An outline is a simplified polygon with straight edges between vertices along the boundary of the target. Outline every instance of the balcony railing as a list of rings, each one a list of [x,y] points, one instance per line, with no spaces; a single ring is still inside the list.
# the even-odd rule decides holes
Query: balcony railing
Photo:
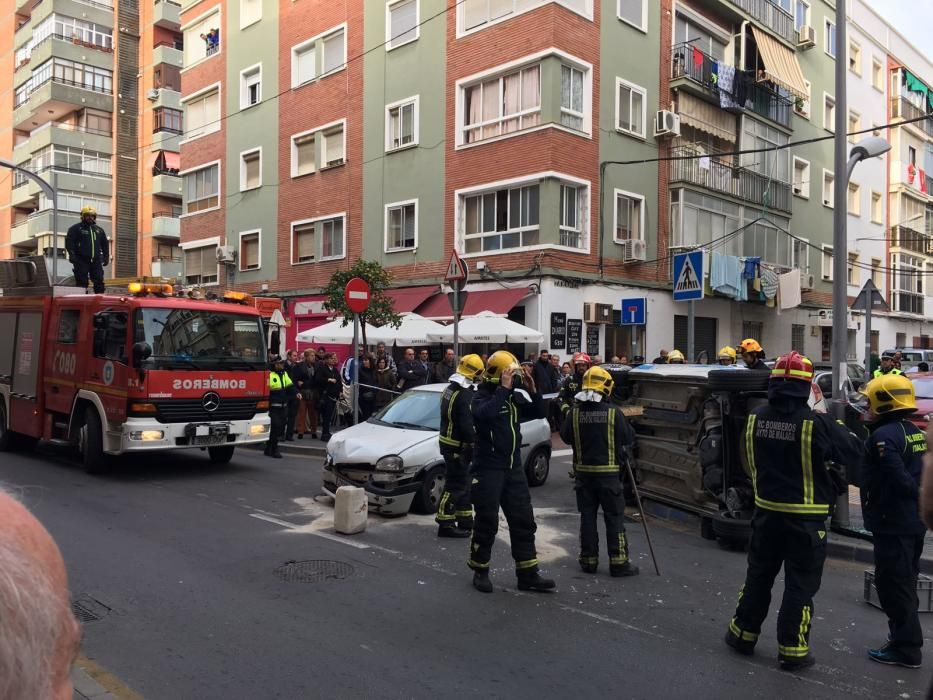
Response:
[[[796,44],[796,33],[794,16],[771,0],[728,0],[734,5],[786,41]]]
[[[182,207],[172,207],[172,210],[165,210],[155,211],[151,214],[153,219],[160,218],[179,218],[182,213]]]
[[[783,95],[761,83],[755,81],[753,73],[736,69],[733,92],[727,101],[720,93],[718,82],[718,67],[721,62],[689,43],[681,43],[672,47],[672,79],[685,78],[705,88],[717,97],[727,111],[751,111],[786,127],[790,127],[794,102],[791,98]]]
[[[791,212],[791,184],[776,181],[746,168],[734,166],[711,155],[687,159],[670,161],[670,182],[685,182],[703,187],[716,193],[727,195],[753,204],[783,211]],[[671,156],[676,157],[701,155],[695,150],[689,147],[672,148]]]
[[[933,238],[927,234],[904,226],[896,226],[891,231],[891,245],[905,250],[924,255],[933,255]]]
[[[933,114],[928,114],[905,97],[904,96],[891,98],[892,117],[908,120],[923,117],[927,118],[914,123],[915,126],[923,131],[929,136],[933,137]]]
[[[17,94],[14,101],[14,109],[24,105],[38,89],[47,83],[51,82],[79,88],[90,91],[109,95],[113,94],[112,87],[108,87],[100,85],[89,84],[83,81],[81,82],[69,80],[53,75],[32,86],[28,93],[22,95]]]

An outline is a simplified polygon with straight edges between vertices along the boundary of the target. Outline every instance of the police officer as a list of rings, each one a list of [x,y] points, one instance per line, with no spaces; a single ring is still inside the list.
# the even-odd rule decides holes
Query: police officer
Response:
[[[620,409],[609,402],[614,383],[610,374],[601,367],[592,367],[585,373],[581,390],[575,397],[576,401],[565,421],[561,436],[566,443],[572,445],[574,456],[575,486],[578,510],[581,515],[579,564],[585,573],[596,573],[598,566],[598,542],[597,513],[601,505],[605,524],[611,576],[617,577],[638,575],[640,569],[630,562],[624,524],[624,500],[621,477],[621,463],[634,443],[634,434]]]
[[[484,369],[483,361],[477,354],[469,354],[462,358],[441,397],[439,444],[446,467],[445,490],[442,495],[436,516],[439,537],[469,537],[473,527],[473,513],[470,500],[469,468],[472,460],[475,435],[471,406],[476,382]]]
[[[518,590],[548,591],[555,588],[555,581],[540,577],[534,539],[536,525],[526,477],[521,462],[520,412],[535,411],[535,397],[522,388],[526,379],[516,358],[509,352],[501,350],[490,356],[471,407],[476,429],[476,446],[472,469],[472,499],[475,511],[475,520],[468,564],[474,572],[473,585],[479,591],[490,594],[493,589],[489,576],[489,562],[498,527],[500,505],[508,523],[512,555],[515,561]]]
[[[105,289],[103,268],[109,264],[109,242],[105,231],[96,224],[96,210],[90,206],[86,206],[81,209],[80,222],[71,226],[67,231],[65,247],[72,264],[76,287],[87,288],[89,276],[93,284],[94,293],[103,293]]]
[[[680,350],[674,349],[669,352],[667,356],[667,364],[685,364],[685,356]]]
[[[782,669],[795,671],[815,663],[808,644],[814,597],[819,589],[826,552],[826,523],[838,495],[847,489],[844,479],[831,471],[825,462],[858,465],[861,457],[861,444],[857,438],[827,415],[812,412],[807,406],[814,369],[810,360],[795,352],[779,357],[770,376],[767,405],[753,409],[748,416],[742,447],[754,488],[756,509],[753,518],[746,579],[738,604],[725,638],[726,644],[742,654],[752,654],[769,607],[774,579],[784,565],[785,589],[777,621],[778,657]]]
[[[583,377],[585,373],[590,367],[592,363],[590,356],[582,352],[578,352],[573,355],[573,362],[574,372],[565,379],[558,396],[558,401],[562,415],[569,411],[573,404],[574,397],[582,388]]]
[[[724,366],[731,366],[736,364],[736,352],[734,348],[730,346],[725,346],[719,350],[717,356],[718,364]]]
[[[269,376],[269,411],[271,422],[269,438],[264,453],[267,457],[282,458],[277,444],[284,433],[289,400],[293,392],[293,384],[291,378],[285,369],[284,362],[281,356],[275,354],[271,360],[271,370]]]
[[[873,372],[873,378],[877,378],[888,375],[902,375],[903,373],[896,365],[896,359],[894,353],[886,352],[881,355],[880,367]]]
[[[923,432],[907,419],[917,409],[913,384],[907,377],[891,372],[872,380],[861,390],[868,398],[872,414],[877,417],[876,427],[866,441],[866,453],[861,472],[860,488],[865,527],[873,533],[875,582],[881,606],[888,618],[888,640],[882,647],[868,650],[870,659],[882,663],[917,669],[921,664],[923,635],[919,620],[916,588],[919,572],[919,563],[924,543],[925,527],[920,518],[918,504],[923,457],[928,445]]]
[[[769,371],[768,366],[764,363],[765,355],[762,347],[757,340],[751,338],[747,338],[740,343],[737,349],[741,354],[747,369]]]

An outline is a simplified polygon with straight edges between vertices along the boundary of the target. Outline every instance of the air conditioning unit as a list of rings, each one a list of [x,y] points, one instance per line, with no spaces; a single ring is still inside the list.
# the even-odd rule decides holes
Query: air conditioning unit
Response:
[[[160,90],[158,89],[150,89],[147,93],[147,97],[150,101],[154,101],[159,98]]]
[[[809,291],[814,289],[815,285],[815,276],[811,274],[806,274],[802,273],[800,278],[801,280],[801,290],[805,291]]]
[[[586,323],[597,324],[608,324],[612,322],[613,312],[613,306],[610,304],[604,304],[589,302],[584,302],[583,318]]]
[[[655,133],[655,137],[680,136],[680,116],[673,112],[666,110],[661,110],[656,113]]]
[[[235,262],[236,258],[236,252],[233,246],[227,245],[224,246],[220,245],[216,247],[216,259],[218,263],[230,264]]]
[[[797,44],[798,48],[809,48],[815,46],[815,31],[813,26],[805,25],[799,29],[798,33]]]
[[[636,239],[629,239],[622,243],[623,248],[622,252],[623,262],[627,263],[645,261],[647,257],[647,245],[644,240]]]

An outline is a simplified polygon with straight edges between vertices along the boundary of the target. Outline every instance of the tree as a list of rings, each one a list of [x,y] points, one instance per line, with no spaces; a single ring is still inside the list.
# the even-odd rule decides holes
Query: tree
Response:
[[[366,281],[371,289],[371,300],[367,311],[359,316],[362,327],[362,343],[367,345],[365,323],[377,326],[390,325],[397,328],[401,325],[402,317],[394,311],[394,300],[384,293],[391,282],[391,274],[377,262],[358,259],[351,268],[335,272],[324,290],[326,297],[324,305],[327,310],[342,315],[344,327],[351,322],[354,313],[347,307],[344,297],[344,290],[347,283],[351,278],[358,277]]]

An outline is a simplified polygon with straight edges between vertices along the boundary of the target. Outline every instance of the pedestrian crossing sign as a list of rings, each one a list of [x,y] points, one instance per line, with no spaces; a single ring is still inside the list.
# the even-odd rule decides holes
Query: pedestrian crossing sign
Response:
[[[684,301],[699,300],[704,298],[704,288],[703,251],[694,251],[675,255],[673,259],[673,276],[674,280],[673,301]]]

